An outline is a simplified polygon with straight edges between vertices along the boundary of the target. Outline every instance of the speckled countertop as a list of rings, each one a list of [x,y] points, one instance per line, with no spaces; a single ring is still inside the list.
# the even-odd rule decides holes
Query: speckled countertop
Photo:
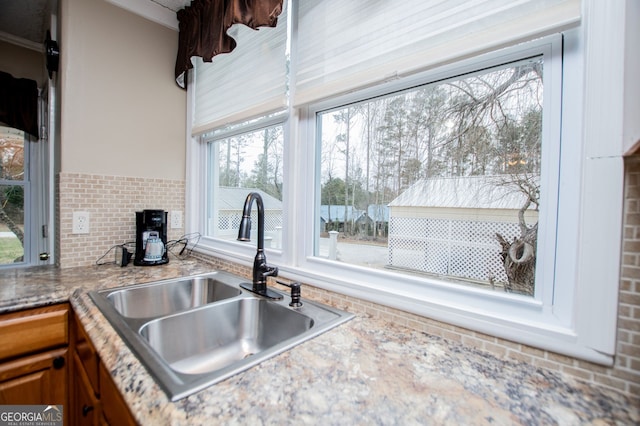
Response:
[[[0,272],[0,313],[69,300],[138,422],[144,425],[278,424],[369,425],[375,424],[528,425],[640,425],[640,409],[622,395],[587,385],[524,363],[503,361],[481,352],[446,340],[358,314],[354,319],[320,336],[211,387],[174,403],[170,401],[111,327],[87,295],[88,290],[120,286],[211,271],[210,266],[196,261],[184,261],[153,268],[104,266],[61,270],[49,267]]]

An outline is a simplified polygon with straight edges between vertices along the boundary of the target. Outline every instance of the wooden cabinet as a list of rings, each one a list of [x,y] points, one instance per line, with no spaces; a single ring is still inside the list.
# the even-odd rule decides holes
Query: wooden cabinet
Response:
[[[109,373],[101,363],[96,351],[81,324],[75,315],[70,318],[71,310],[68,303],[60,304],[8,313],[0,315],[0,405],[63,405],[64,425],[132,425],[136,424],[123,398],[118,391]]]
[[[70,319],[71,310],[68,303],[48,306],[8,313],[0,315],[0,405],[63,405],[64,425],[132,425],[136,424],[123,398],[116,387],[109,373],[101,363],[96,351],[81,324],[75,315]]]
[[[65,303],[4,314],[0,316],[0,404],[23,405],[62,405],[66,423],[68,416],[66,409],[68,405],[68,372],[69,358],[68,354],[69,334],[68,318],[69,314],[69,306]]]
[[[92,425],[137,425],[125,402],[114,383],[108,371],[100,361],[96,351],[77,317],[74,316],[72,323],[74,344],[73,359],[73,386],[71,424],[79,426]]]

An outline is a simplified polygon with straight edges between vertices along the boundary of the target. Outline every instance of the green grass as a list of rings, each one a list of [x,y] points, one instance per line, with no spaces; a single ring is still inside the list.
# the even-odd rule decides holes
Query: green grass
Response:
[[[13,263],[15,259],[23,255],[23,248],[20,242],[17,238],[0,238],[0,264],[8,264]]]

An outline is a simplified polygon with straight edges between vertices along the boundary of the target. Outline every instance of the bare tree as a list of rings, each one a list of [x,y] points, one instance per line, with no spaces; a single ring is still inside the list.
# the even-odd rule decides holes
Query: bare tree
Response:
[[[501,185],[511,187],[518,192],[525,195],[525,200],[518,212],[518,220],[520,235],[510,241],[501,234],[496,232],[496,238],[501,247],[500,255],[508,281],[505,285],[505,291],[529,295],[534,295],[538,222],[529,226],[526,222],[525,213],[532,205],[537,212],[539,207],[540,187],[536,176],[525,174],[515,174],[504,178]]]
[[[529,295],[534,295],[538,222],[527,225],[525,213],[529,208],[539,211],[540,193],[538,179],[540,168],[541,124],[541,108],[537,96],[541,81],[541,63],[531,62],[493,73],[448,83],[455,95],[448,111],[448,119],[455,123],[454,131],[450,137],[449,152],[453,175],[497,174],[501,176],[498,186],[507,187],[523,195],[525,200],[518,211],[519,234],[510,240],[500,233],[495,234],[501,249],[500,254],[507,279],[504,287],[505,291]]]
[[[261,153],[258,155],[253,167],[251,175],[243,184],[244,187],[254,187],[262,190],[278,199],[282,200],[282,185],[281,166],[283,153],[282,134],[282,129],[279,125],[262,130],[260,135],[256,134],[256,141],[255,150],[260,149]]]
[[[350,165],[351,123],[351,106],[333,114],[334,122],[342,127],[344,124],[344,133],[339,133],[336,137],[336,142],[344,142],[344,148],[338,150],[344,154],[344,171],[345,175],[344,180],[345,184],[344,188],[345,192],[344,197],[344,208],[343,229],[346,234],[348,228],[349,214],[348,205],[349,207],[349,191],[350,183],[349,181]]]
[[[24,214],[24,192],[21,186],[14,185],[0,187],[0,222],[4,223],[7,227],[16,237],[24,249],[24,232],[15,219]],[[0,139],[0,179],[13,180],[21,180],[24,176],[24,138],[21,134],[17,136],[4,138]],[[15,259],[16,262],[23,260],[23,255]]]
[[[8,205],[9,201],[9,197],[6,196],[5,191],[1,191],[0,194],[0,221],[4,223],[9,229],[18,239],[24,248],[24,233],[20,227],[11,218],[6,212]]]
[[[242,184],[242,164],[244,161],[245,151],[250,142],[246,135],[240,135],[235,137],[226,139],[220,143],[220,185],[231,187],[240,187]]]

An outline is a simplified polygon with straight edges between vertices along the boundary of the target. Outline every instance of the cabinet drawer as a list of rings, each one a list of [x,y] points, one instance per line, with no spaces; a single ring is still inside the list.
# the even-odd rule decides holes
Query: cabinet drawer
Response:
[[[68,318],[69,308],[67,304],[59,304],[0,315],[0,360],[55,347],[68,344],[69,340],[68,333]]]

